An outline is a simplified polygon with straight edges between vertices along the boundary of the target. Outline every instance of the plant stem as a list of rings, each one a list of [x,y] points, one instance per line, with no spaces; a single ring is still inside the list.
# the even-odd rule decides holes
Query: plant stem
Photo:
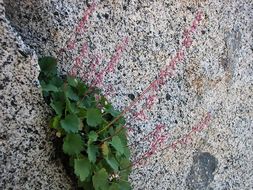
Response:
[[[88,89],[84,94],[81,100],[82,101],[78,101],[80,102],[76,105],[79,106],[80,106],[81,103],[89,92],[93,87],[89,87]]]
[[[121,117],[133,107],[138,101],[144,97],[144,96],[152,87],[158,80],[158,79],[154,80],[142,93],[139,97],[138,97],[128,106],[113,120],[106,126],[102,129],[97,132],[97,134],[99,134],[107,129],[112,126],[112,124],[119,120],[120,118]]]
[[[119,130],[109,137],[102,140],[100,144],[105,143],[103,142],[107,141],[111,139],[118,134],[124,129],[124,126],[122,126]]]

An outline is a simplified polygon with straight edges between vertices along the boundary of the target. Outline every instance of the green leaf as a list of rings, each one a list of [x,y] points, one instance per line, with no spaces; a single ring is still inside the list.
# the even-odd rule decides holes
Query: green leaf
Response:
[[[50,124],[51,124],[50,127],[55,129],[59,129],[60,121],[60,116],[56,116],[52,118]]]
[[[116,183],[113,183],[109,188],[109,190],[120,190],[120,186]]]
[[[112,141],[110,143],[115,149],[117,151],[121,154],[124,154],[124,148],[120,139],[118,136],[114,136],[112,139]]]
[[[50,83],[59,88],[64,84],[63,80],[61,79],[63,78],[61,78],[56,75],[47,83]]]
[[[77,87],[78,83],[78,81],[75,77],[69,76],[67,76],[67,80],[69,85],[75,87]]]
[[[123,118],[125,117],[120,117],[115,123],[115,125],[121,127],[125,125],[126,123],[125,119]]]
[[[69,85],[66,89],[66,93],[65,91],[67,97],[71,100],[76,101],[80,100],[79,99],[79,97]]]
[[[86,118],[87,114],[86,109],[79,108],[78,117],[82,119]]]
[[[126,180],[126,181],[128,180],[128,176],[131,171],[132,165],[132,164],[129,159],[130,158],[123,158],[122,160],[121,158],[120,165],[120,171],[121,169],[120,174],[120,179]]]
[[[102,151],[102,154],[106,157],[109,153],[109,148],[107,142],[104,142],[101,147]]]
[[[131,171],[131,169],[129,168],[125,169],[124,170],[120,172],[120,179],[127,181],[128,181],[128,177]]]
[[[117,117],[121,112],[114,109],[112,105],[109,105],[108,108],[105,109],[105,113],[106,112],[110,113],[113,117]]]
[[[125,158],[129,158],[131,153],[128,147],[125,146],[124,149],[124,155],[127,157]]]
[[[41,86],[43,91],[50,92],[50,91],[54,92],[58,92],[59,90],[57,87],[52,84],[43,84],[42,82]]]
[[[93,126],[94,127],[102,123],[102,115],[99,109],[93,108],[89,109],[87,109],[87,122],[89,126]]]
[[[96,103],[94,95],[93,97],[86,95],[84,99],[80,102],[80,107],[83,108],[87,108],[85,109],[92,108],[96,107]]]
[[[79,175],[80,181],[85,181],[85,180],[90,174],[91,165],[88,159],[86,158],[82,158],[84,159],[75,159],[74,164],[74,172],[78,177]]]
[[[60,92],[55,92],[51,94],[52,96],[52,102],[62,102],[62,104],[65,104],[66,100],[65,96],[63,91],[58,91]]]
[[[86,92],[87,92],[88,88],[82,81],[79,81],[77,87],[76,88],[78,91],[78,95],[82,97]]]
[[[106,161],[110,166],[113,170],[118,171],[119,164],[118,163],[114,157],[112,156],[108,156],[106,159]]]
[[[80,119],[75,115],[73,114],[69,114],[71,115],[68,115],[60,122],[63,129],[67,132],[78,132],[79,128],[80,130],[81,124]]]
[[[123,190],[131,190],[131,187],[129,182],[125,181],[121,181],[118,183],[120,188],[118,189]]]
[[[64,137],[63,149],[64,153],[68,154],[69,155],[76,155],[80,153],[84,148],[84,143],[80,135],[78,134],[74,134],[70,133],[72,134],[67,134],[65,138]]]
[[[97,162],[96,161],[96,154],[98,151],[98,147],[97,146],[92,144],[88,144],[87,152],[89,160],[93,163]]]
[[[90,181],[88,177],[86,180],[87,181],[81,182],[82,181],[78,180],[78,187],[83,189],[86,190],[94,190],[94,188],[91,179]]]
[[[97,133],[93,131],[91,131],[88,136],[89,140],[88,139],[88,144],[92,144],[91,143],[96,141],[98,137]]]
[[[121,169],[128,168],[131,164],[131,163],[129,159],[130,158],[122,158],[120,162],[120,167]]]
[[[43,72],[47,72],[45,71],[51,72],[56,69],[57,61],[54,57],[46,56],[47,57],[39,58],[38,62],[40,67]]]
[[[65,107],[64,102],[58,101],[54,101],[50,103],[50,106],[53,108],[57,115],[62,115],[63,109],[64,111],[64,105]]]
[[[115,129],[115,133],[119,134],[117,135],[120,139],[122,143],[122,145],[126,146],[127,144],[127,138],[126,134],[127,132],[127,128],[123,128],[122,126],[118,127]]]
[[[98,135],[96,131],[108,125],[115,117],[119,116],[120,112],[116,110],[112,106],[101,93],[99,89],[89,87],[79,79],[71,76],[66,76],[57,75],[57,63],[55,58],[50,57],[46,57],[38,60],[41,70],[39,77],[43,95],[47,102],[51,101],[50,105],[54,111],[54,116],[50,121],[50,126],[57,130],[56,136],[63,138],[63,152],[69,156],[70,165],[78,179],[79,184],[83,189],[96,190],[126,190],[131,189],[131,185],[127,182],[129,173],[131,164],[129,158],[130,152],[127,146],[126,130],[118,131],[126,123],[123,117],[114,123],[114,127],[112,127]],[[114,171],[123,170],[119,172],[119,177],[109,180],[109,174]],[[111,135],[117,135],[107,142],[101,141],[101,139],[106,139]],[[94,99],[97,93],[101,98],[98,100]],[[98,105],[103,107],[105,112],[102,113]]]
[[[66,107],[67,111],[69,111],[71,113],[78,113],[78,109],[76,105],[76,103],[71,103],[69,99],[67,97],[66,99]]]
[[[96,189],[94,190],[108,190],[108,174],[104,168],[101,169],[93,175],[92,179],[94,188]]]

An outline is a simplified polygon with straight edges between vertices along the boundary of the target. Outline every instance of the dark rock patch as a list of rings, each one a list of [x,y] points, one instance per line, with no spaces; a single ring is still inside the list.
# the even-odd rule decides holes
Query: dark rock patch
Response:
[[[207,152],[201,152],[199,153],[193,157],[193,164],[189,173],[186,179],[186,185],[188,189],[193,190],[202,190],[211,189],[207,187],[213,180],[214,176],[213,173],[215,170],[217,166],[218,161],[217,160],[214,156]]]

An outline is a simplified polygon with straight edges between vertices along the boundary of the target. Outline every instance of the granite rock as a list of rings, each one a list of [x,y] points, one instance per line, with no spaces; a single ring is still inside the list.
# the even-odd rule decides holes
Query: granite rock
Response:
[[[50,137],[52,136],[49,131],[47,123],[50,113],[48,108],[43,100],[41,92],[40,92],[37,79],[39,71],[36,53],[25,45],[20,37],[10,25],[9,21],[5,17],[5,11],[3,6],[3,2],[0,1],[0,68],[1,72],[0,77],[0,155],[0,189],[15,189],[19,190],[26,189],[71,189],[71,182],[64,169],[59,159],[54,158],[55,152]]]
[[[196,188],[195,184],[190,182],[199,176],[205,181],[200,188],[220,190],[231,189],[253,189],[253,114],[253,92],[253,2],[249,0],[233,0],[229,1],[209,0],[186,1],[162,0],[123,1],[107,0],[96,1],[96,7],[85,24],[85,29],[80,32],[76,32],[75,28],[84,17],[83,13],[92,5],[90,1],[74,0],[76,1],[60,0],[43,1],[28,0],[22,1],[4,0],[8,18],[26,45],[30,46],[39,56],[50,54],[56,56],[61,64],[60,70],[64,72],[68,71],[82,50],[83,44],[87,44],[89,52],[87,56],[82,58],[83,69],[91,68],[95,55],[101,58],[97,70],[105,67],[117,51],[117,46],[128,36],[128,43],[120,57],[114,71],[106,74],[102,88],[114,106],[122,110],[141,94],[144,89],[154,80],[158,77],[159,70],[165,66],[182,46],[183,31],[190,26],[198,10],[203,12],[203,18],[193,35],[193,41],[192,46],[186,49],[184,60],[176,66],[172,76],[155,92],[155,103],[150,110],[144,110],[148,119],[138,119],[133,115],[144,107],[145,99],[141,101],[126,114],[128,125],[131,130],[129,134],[129,143],[137,145],[131,148],[133,161],[146,153],[150,146],[150,142],[143,140],[147,134],[156,128],[157,124],[165,124],[164,132],[171,133],[164,145],[169,145],[189,132],[207,113],[211,113],[211,121],[205,129],[196,133],[191,133],[191,143],[159,151],[140,165],[135,166],[130,176],[130,180],[134,189],[146,190],[179,189]],[[76,38],[74,48],[65,48],[72,37]],[[200,166],[200,173],[193,170]],[[208,172],[207,176],[203,177],[202,172]],[[197,155],[203,152],[204,158]],[[36,82],[36,76],[30,77]],[[212,162],[206,164],[203,159]],[[6,116],[12,111],[5,111]],[[92,80],[88,76],[88,83]],[[7,108],[12,110],[12,105]],[[108,85],[112,87],[107,90]]]

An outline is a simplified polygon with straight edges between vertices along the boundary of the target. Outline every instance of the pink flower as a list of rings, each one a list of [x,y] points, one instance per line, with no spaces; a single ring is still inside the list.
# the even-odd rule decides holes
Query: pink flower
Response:
[[[188,37],[186,37],[183,41],[183,46],[186,46],[184,47],[189,48],[192,44],[193,41],[190,36]]]
[[[96,4],[93,2],[91,6],[85,11],[83,16],[81,20],[76,28],[76,32],[79,33],[84,32],[86,31],[84,27],[88,20],[91,14],[94,12]]]
[[[152,91],[156,92],[158,90],[159,86],[157,85],[159,85],[157,80],[156,80],[152,82],[149,87]]]
[[[190,30],[186,29],[185,29],[183,33],[184,38],[185,37],[188,37],[190,34]]]
[[[141,110],[141,111],[134,113],[134,117],[140,120],[147,120],[147,117],[145,113],[144,114],[144,110]]]
[[[202,18],[203,13],[204,12],[201,11],[197,12],[195,19],[199,22],[203,19]]]
[[[190,143],[191,142],[192,142],[191,134],[189,133],[185,135],[184,134],[183,138],[182,138],[178,141],[181,145],[185,145]]]
[[[151,108],[155,102],[154,101],[157,96],[155,95],[149,95],[146,101],[146,106],[148,109],[152,109]]]
[[[81,55],[83,56],[87,56],[88,54],[88,46],[87,42],[84,42],[81,49]]]

